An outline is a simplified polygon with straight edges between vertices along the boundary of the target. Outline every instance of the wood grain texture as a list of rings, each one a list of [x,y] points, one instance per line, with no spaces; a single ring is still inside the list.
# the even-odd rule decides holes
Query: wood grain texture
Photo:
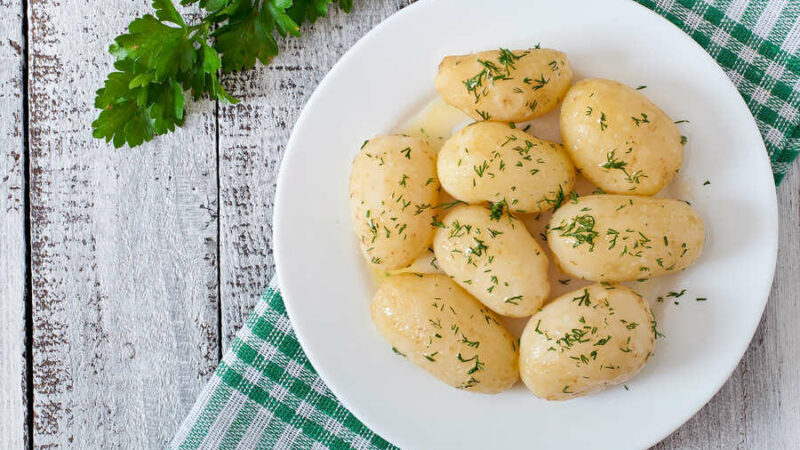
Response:
[[[787,449],[796,449],[800,440],[800,401],[800,330],[796,325],[800,312],[800,220],[800,160],[797,160],[778,189],[778,199],[780,228],[779,251],[775,278],[769,300],[757,331],[741,362],[728,381],[712,400],[694,417],[655,448],[662,449]]]
[[[93,106],[94,93],[113,66],[106,47],[131,19],[151,9],[148,0],[38,0],[30,4],[30,68],[31,242],[32,252],[34,448],[164,448],[217,362],[217,194],[214,105],[210,102],[192,103],[187,125],[176,133],[135,149],[116,149],[91,137],[90,125],[97,113]]]
[[[338,60],[358,39],[388,16],[410,2],[396,0],[384,1],[356,0],[352,14],[345,14],[333,7],[328,17],[319,19],[315,24],[303,26],[303,37],[278,40],[282,51],[269,66],[226,76],[223,82],[233,95],[242,100],[240,104],[220,107],[220,218],[222,323],[223,348],[227,347],[274,272],[272,249],[272,216],[278,169],[286,142],[302,107],[323,77]]]
[[[303,105],[329,69],[361,36],[410,0],[356,0],[353,14],[343,14],[334,8],[331,15],[304,29],[303,37],[278,41],[283,51],[269,66],[225,77],[226,86],[243,102],[219,109],[219,158],[216,151],[214,105],[208,102],[193,104],[188,124],[177,133],[133,150],[116,150],[90,137],[93,94],[112,64],[104,48],[134,16],[150,9],[148,0],[36,0],[30,2],[30,81],[31,227],[33,287],[34,440],[35,448],[163,448],[217,363],[217,302],[222,302],[222,340],[227,346],[274,271],[272,255],[272,213],[278,168],[288,136]],[[800,441],[800,332],[793,324],[800,315],[800,164],[796,163],[778,191],[781,216],[780,253],[773,292],[755,337],[741,364],[710,404],[655,449],[791,449]],[[0,341],[0,448],[19,448],[23,445],[22,322],[24,283],[21,99],[20,32],[20,0],[0,0],[4,20],[0,25],[0,52],[0,127],[13,145],[0,159]]]
[[[25,395],[25,325],[24,321],[25,289],[24,192],[23,86],[24,40],[22,35],[23,9],[21,0],[0,0],[0,37],[0,134],[4,147],[0,154],[0,449],[22,448],[26,442],[25,425],[26,414]]]

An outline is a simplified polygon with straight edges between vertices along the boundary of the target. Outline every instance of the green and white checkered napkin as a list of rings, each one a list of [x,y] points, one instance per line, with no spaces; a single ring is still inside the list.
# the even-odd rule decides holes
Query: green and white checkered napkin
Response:
[[[318,376],[306,358],[293,332],[277,287],[271,284],[239,333],[174,438],[171,447],[182,449],[275,449],[348,449],[384,449],[393,447],[365,426],[340,404]],[[768,1],[720,0],[712,4],[697,0],[636,0],[677,25],[705,48],[717,61],[737,87],[756,118],[770,156],[776,183],[780,181],[800,149],[800,11],[800,0],[772,0]]]
[[[205,387],[173,440],[171,447],[179,449],[350,449],[380,449],[393,448],[390,444],[372,432],[339,403],[316,373],[306,358],[293,332],[281,297],[274,280],[267,289],[226,353],[212,378]]]

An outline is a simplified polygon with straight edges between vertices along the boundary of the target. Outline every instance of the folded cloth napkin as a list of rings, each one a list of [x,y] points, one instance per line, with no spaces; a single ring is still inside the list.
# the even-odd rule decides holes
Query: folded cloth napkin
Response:
[[[235,339],[174,438],[170,447],[180,449],[287,449],[291,448],[306,449],[384,449],[393,447],[361,423],[340,404],[317,375],[305,356],[293,332],[277,286],[271,283]],[[712,4],[699,0],[636,0],[677,25],[704,47],[726,72],[746,101],[758,123],[771,160],[776,183],[783,177],[800,149],[800,10],[800,2],[795,0],[718,0]]]

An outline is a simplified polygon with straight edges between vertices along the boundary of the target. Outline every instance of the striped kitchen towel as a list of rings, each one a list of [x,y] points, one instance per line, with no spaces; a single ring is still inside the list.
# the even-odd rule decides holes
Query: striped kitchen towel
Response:
[[[293,332],[277,286],[270,284],[230,347],[174,438],[170,448],[181,449],[351,449],[385,449],[394,447],[366,427],[339,403],[310,365]],[[767,1],[721,0],[710,2],[698,0],[636,0],[641,4],[655,11],[683,29],[713,56],[740,91],[757,121],[770,156],[776,183],[783,177],[800,149],[800,55],[800,0],[771,0]]]
[[[800,0],[718,0],[714,1],[692,0],[636,0],[641,4],[653,10],[679,27],[697,42],[717,61],[737,88],[753,114],[763,137],[771,162],[776,185],[781,181],[800,151],[800,51]]]
[[[171,449],[380,449],[393,448],[390,444],[368,429],[342,406],[318,376],[306,358],[292,330],[279,290],[273,280],[226,352],[213,377],[205,387],[173,440]]]

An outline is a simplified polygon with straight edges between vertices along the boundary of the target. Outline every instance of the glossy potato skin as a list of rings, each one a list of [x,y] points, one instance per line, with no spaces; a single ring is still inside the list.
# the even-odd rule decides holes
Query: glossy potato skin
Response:
[[[520,340],[520,371],[522,380],[536,396],[549,400],[564,400],[588,394],[626,381],[636,375],[652,355],[655,344],[655,325],[652,314],[646,302],[635,292],[621,285],[607,285],[596,284],[562,295],[546,305],[542,311],[531,317],[524,330]]]
[[[513,339],[494,314],[445,276],[440,274],[417,275],[413,274],[399,274],[387,278],[380,286],[372,302],[371,309],[372,319],[381,335],[394,347],[395,351],[449,385],[461,389],[484,393],[497,393],[509,388],[518,380],[518,350]]]
[[[384,270],[398,269],[408,265],[430,246],[434,231],[431,225],[433,214],[429,206],[437,202],[440,187],[436,176],[435,156],[425,141],[418,138],[393,135],[376,137],[366,142],[353,162],[350,180],[350,193],[351,215],[362,253],[372,266]]]
[[[546,49],[508,50],[502,49],[457,56],[447,56],[441,61],[435,81],[436,89],[444,100],[477,120],[490,120],[504,122],[521,122],[543,115],[555,108],[568,90],[573,76],[571,67],[565,54],[556,50]]]
[[[618,194],[653,195],[669,183],[681,167],[683,156],[683,146],[680,132],[670,117],[638,91],[615,81],[599,79],[586,79],[576,83],[567,93],[560,111],[561,132],[564,144],[579,171],[588,179],[607,193]]]
[[[575,171],[572,163],[561,145],[552,142],[541,140],[507,124],[496,122],[479,122],[463,128],[446,141],[438,155],[437,170],[442,187],[455,198],[469,203],[498,202],[505,200],[512,211],[523,213],[534,213],[551,209],[559,197],[571,191],[575,180]]]
[[[481,206],[468,206],[462,205],[454,208],[443,220],[444,227],[436,229],[433,247],[439,267],[464,289],[498,314],[513,317],[523,317],[531,315],[540,308],[550,291],[548,272],[549,261],[545,253],[528,231],[523,223],[506,214],[492,219],[489,209]]]
[[[597,281],[616,282],[650,278],[683,270],[699,259],[705,239],[704,224],[699,215],[686,203],[680,200],[616,195],[592,195],[578,198],[577,202],[567,202],[553,214],[547,231],[547,240],[557,263],[565,272],[574,277]]]

